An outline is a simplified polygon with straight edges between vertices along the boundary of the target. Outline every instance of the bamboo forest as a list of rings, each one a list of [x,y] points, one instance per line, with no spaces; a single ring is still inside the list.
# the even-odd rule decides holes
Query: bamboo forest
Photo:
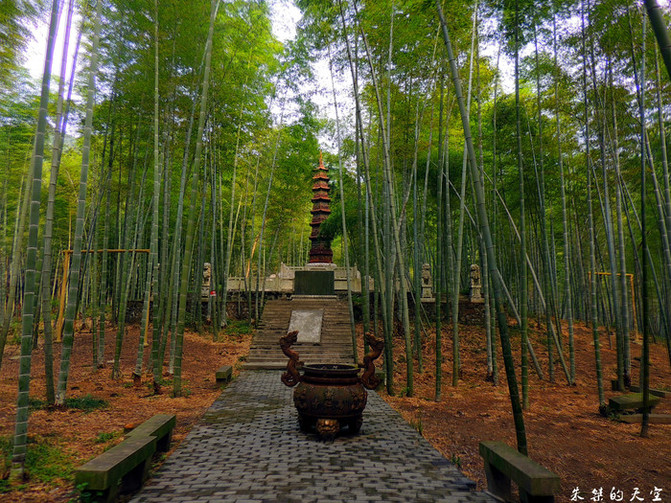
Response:
[[[10,501],[471,501],[671,501],[671,179],[667,144],[671,138],[671,3],[662,0],[2,0],[0,12],[0,501]]]

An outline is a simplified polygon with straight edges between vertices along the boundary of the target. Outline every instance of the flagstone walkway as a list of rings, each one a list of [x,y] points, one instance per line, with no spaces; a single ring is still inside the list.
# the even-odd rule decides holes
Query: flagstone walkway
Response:
[[[131,501],[135,503],[156,502],[182,503],[189,502],[429,502],[494,502],[492,498],[483,493],[473,492],[474,483],[466,478],[374,392],[370,392],[360,434],[355,436],[341,435],[331,442],[319,441],[316,435],[303,433],[298,429],[297,414],[292,402],[292,390],[281,383],[279,371],[245,371],[228,386],[182,443]]]

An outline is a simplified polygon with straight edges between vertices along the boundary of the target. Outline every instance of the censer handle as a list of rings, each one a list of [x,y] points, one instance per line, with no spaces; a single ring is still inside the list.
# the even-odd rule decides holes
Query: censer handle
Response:
[[[365,333],[365,340],[371,348],[371,351],[365,355],[363,364],[359,365],[365,369],[360,379],[360,380],[364,387],[372,390],[377,388],[380,384],[381,380],[375,376],[375,369],[374,360],[380,356],[384,347],[384,341],[375,337],[371,332]]]
[[[281,348],[284,354],[290,359],[287,365],[287,371],[282,374],[281,379],[282,383],[289,387],[296,386],[301,380],[301,376],[298,370],[303,364],[299,359],[299,353],[290,349],[290,347],[297,341],[298,331],[288,332],[286,336],[280,337],[279,342]]]

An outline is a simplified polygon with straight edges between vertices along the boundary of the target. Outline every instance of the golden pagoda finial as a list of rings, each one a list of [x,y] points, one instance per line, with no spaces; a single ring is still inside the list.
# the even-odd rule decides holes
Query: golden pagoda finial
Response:
[[[325,170],[326,169],[323,163],[323,159],[322,152],[320,149],[319,160],[319,169],[321,169]]]

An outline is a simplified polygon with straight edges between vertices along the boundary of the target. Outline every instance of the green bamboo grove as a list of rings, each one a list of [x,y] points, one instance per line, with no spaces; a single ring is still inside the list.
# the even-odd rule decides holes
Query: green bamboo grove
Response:
[[[622,390],[638,378],[632,371],[632,341],[640,334],[643,344],[641,384],[647,390],[649,344],[665,345],[671,364],[671,187],[667,149],[671,98],[670,12],[655,1],[591,0],[356,1],[295,0],[302,15],[293,38],[280,37],[273,29],[282,6],[273,1],[177,0],[164,7],[151,0],[52,1],[48,6],[7,8],[0,20],[3,48],[0,52],[0,156],[5,174],[0,181],[0,370],[6,345],[21,343],[21,370],[12,473],[20,477],[25,452],[32,353],[44,351],[48,403],[65,405],[71,357],[82,323],[91,329],[90,363],[102,378],[148,380],[155,392],[181,396],[185,329],[216,340],[234,316],[253,324],[263,316],[265,279],[282,265],[301,266],[307,262],[312,172],[322,151],[331,179],[332,214],[322,230],[331,234],[337,265],[358,267],[364,285],[375,284],[370,295],[357,295],[348,288],[352,342],[357,347],[355,318],[384,337],[387,392],[412,396],[417,373],[432,375],[438,401],[444,386],[459,386],[462,369],[458,300],[468,293],[471,264],[479,265],[482,277],[485,317],[481,342],[489,380],[498,385],[500,368],[505,371],[520,451],[526,452],[523,411],[534,406],[527,395],[530,375],[571,385],[586,370],[576,367],[575,324],[586,323],[592,333],[599,407],[605,406],[601,348],[612,336],[617,355],[617,386]],[[39,17],[49,28],[43,78],[36,84],[20,64],[29,36],[25,26]],[[123,376],[121,362],[131,322],[141,328],[131,376]],[[431,271],[431,287],[440,302],[421,304],[425,263]],[[201,301],[202,270],[209,263],[211,297]],[[542,340],[528,336],[531,318],[541,328]],[[244,284],[240,295],[229,292],[231,277]],[[164,370],[173,375],[172,390],[162,390]],[[422,361],[428,347],[435,353],[435,368]],[[111,364],[104,352],[107,342],[114,346]]]

